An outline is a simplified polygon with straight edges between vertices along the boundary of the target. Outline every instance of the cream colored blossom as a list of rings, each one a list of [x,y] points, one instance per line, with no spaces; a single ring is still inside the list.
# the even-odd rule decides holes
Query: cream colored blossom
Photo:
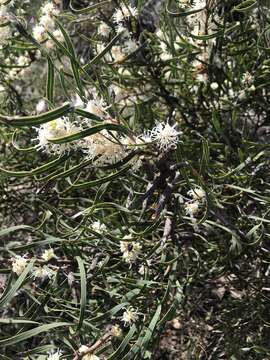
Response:
[[[25,258],[21,256],[17,256],[13,259],[12,266],[12,271],[16,273],[18,275],[20,275],[24,270],[27,265],[28,260]]]
[[[206,195],[205,191],[200,187],[195,187],[197,188],[192,189],[187,192],[187,194],[193,198],[193,200],[201,200],[203,201],[205,199]]]
[[[82,358],[82,360],[100,360],[100,358],[94,354],[92,353],[89,353],[85,354]],[[79,348],[79,352],[80,354],[85,352],[88,351],[89,348],[87,346],[83,345]]]
[[[54,144],[49,142],[49,140],[60,137],[71,135],[80,130],[81,129],[69,121],[69,119],[65,117],[61,117],[61,118],[51,121],[41,125],[37,130],[38,132],[38,137],[34,140],[38,140],[38,143],[35,147],[39,150],[44,150],[48,152],[55,153],[59,154],[71,150],[76,145],[72,142],[61,144]]]
[[[113,58],[115,62],[122,62],[125,58],[126,56],[124,52],[123,54],[122,48],[119,46],[113,46],[111,49],[111,53]]]
[[[101,132],[97,133],[85,138],[83,145],[83,149],[90,159],[95,159],[95,164],[98,165],[109,164],[113,164],[121,160],[124,156],[123,147],[120,143],[109,134],[107,130],[102,130]]]
[[[40,266],[36,267],[32,270],[32,276],[35,278],[40,279],[44,279],[48,277],[51,277],[54,273],[54,271],[47,266],[45,264],[44,266]]]
[[[43,254],[41,255],[43,256],[41,256],[44,261],[49,261],[53,258],[56,258],[56,256],[53,249],[49,248],[51,249],[48,249],[44,250]]]
[[[199,211],[199,202],[197,201],[193,201],[195,202],[189,202],[185,203],[185,210],[186,214],[192,217]]]
[[[170,146],[175,145],[177,144],[179,140],[179,136],[181,133],[175,129],[176,124],[172,126],[167,123],[158,123],[156,127],[155,127],[151,130],[150,135],[151,140],[157,142],[157,144],[160,149],[165,150],[169,148]]]
[[[99,220],[94,222],[93,221],[92,228],[93,230],[98,233],[102,233],[106,232],[107,228],[105,224],[102,224]]]
[[[123,254],[124,255],[122,255],[125,261],[129,263],[132,263],[136,261],[138,257],[141,252],[141,246],[139,243],[132,241],[120,241],[120,249]],[[123,238],[125,239],[130,239],[131,237],[132,236],[128,235]]]
[[[125,6],[122,6],[118,9],[117,9],[113,15],[113,17],[114,21],[118,24],[124,21],[124,20],[128,20],[131,17],[136,17],[138,13],[137,9],[135,7],[129,6],[123,5]]]
[[[123,312],[122,321],[123,321],[125,326],[127,326],[137,321],[138,319],[138,314],[136,310],[132,307],[128,307],[130,308],[126,309],[124,313]]]
[[[60,360],[61,354],[62,356],[62,351],[58,349],[56,352],[52,353],[51,352],[47,358],[47,360]]]
[[[41,13],[44,15],[49,15],[53,16],[51,15],[57,16],[59,14],[59,10],[57,8],[52,2],[49,2],[47,3],[41,7]]]
[[[122,331],[119,325],[117,324],[113,326],[111,330],[111,332],[112,336],[116,337],[120,337],[122,335]]]
[[[33,29],[33,36],[38,42],[42,42],[46,40],[47,38],[47,33],[45,28],[43,27],[45,26],[40,25],[36,25]]]
[[[94,94],[93,99],[89,100],[86,105],[85,110],[101,118],[105,118],[107,115],[106,108],[104,100],[96,95],[95,96]]]
[[[107,37],[109,34],[111,29],[105,22],[101,22],[98,28],[98,34],[104,37]]]
[[[42,15],[39,20],[39,24],[45,28],[45,29],[49,31],[53,31],[55,27],[55,21],[53,17],[51,15],[47,14],[46,15]]]

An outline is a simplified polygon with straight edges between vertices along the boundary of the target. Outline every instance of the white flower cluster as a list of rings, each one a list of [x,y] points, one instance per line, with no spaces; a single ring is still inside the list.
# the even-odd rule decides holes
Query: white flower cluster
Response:
[[[128,20],[132,17],[136,17],[138,14],[138,12],[136,8],[131,6],[126,5],[122,4],[119,9],[117,9],[113,15],[113,19],[116,24],[120,24],[127,20]]]
[[[121,143],[120,143],[106,130],[102,130],[101,132],[97,133],[85,138],[83,144],[83,149],[87,156],[91,159],[95,160],[95,164],[99,166],[106,164],[113,164],[121,160],[125,156],[124,149]]]
[[[159,123],[150,131],[149,136],[151,140],[152,141],[157,143],[158,147],[162,150],[167,150],[169,147],[176,146],[179,140],[179,135],[182,133],[175,129],[176,125],[176,124],[172,126],[167,122],[165,123]]]
[[[72,142],[61,144],[54,144],[49,141],[55,138],[71,135],[81,130],[81,128],[72,123],[69,119],[65,117],[60,118],[43,124],[37,129],[38,135],[36,139],[39,143],[35,146],[38,150],[42,150],[54,154],[61,154],[69,151],[80,145]]]
[[[42,265],[44,266],[37,266],[32,269],[32,275],[36,280],[36,278],[41,279],[45,279],[46,277],[50,277],[54,275],[54,271],[47,265]],[[12,271],[18,275],[18,276],[23,272],[26,267],[28,263],[28,259],[24,256],[20,256],[18,255],[13,258],[12,263]],[[41,257],[45,262],[49,262],[52,259],[57,257],[55,254],[53,249],[47,249],[42,253]]]
[[[130,264],[136,261],[138,257],[141,252],[141,245],[138,243],[134,241],[120,241],[120,249],[123,254],[122,255],[125,261]],[[132,237],[132,235],[128,235],[123,238],[123,239],[130,240]]]
[[[94,354],[92,353],[89,353],[85,354],[82,358],[82,360],[100,360],[100,358]],[[89,349],[86,345],[81,345],[81,347],[79,349],[79,353],[81,354],[85,352]]]
[[[36,279],[41,279],[41,280],[46,278],[49,277],[49,278],[53,276],[54,275],[54,271],[49,267],[46,265],[42,266],[35,267],[32,271],[32,276]]]
[[[198,213],[200,205],[204,203],[206,198],[206,194],[204,190],[200,187],[196,187],[193,189],[189,190],[187,194],[192,198],[192,199],[186,202],[184,208],[185,206],[185,211],[187,215],[189,215],[192,219]]]
[[[138,312],[132,307],[128,307],[130,308],[126,309],[124,313],[123,312],[122,321],[123,321],[125,326],[128,326],[137,321],[139,317],[138,316]]]
[[[103,224],[98,220],[94,222],[93,221],[92,228],[93,230],[98,233],[102,234],[106,232],[107,228],[105,224]]]
[[[48,31],[60,42],[64,42],[64,38],[62,32],[58,29],[56,29],[56,24],[55,19],[59,14],[59,9],[51,2],[47,2],[41,9],[41,16],[40,16],[38,24],[33,28],[33,37],[39,42],[45,42],[46,48],[50,49],[54,47],[54,43],[52,39],[48,38]]]
[[[47,358],[47,360],[60,360],[61,354],[62,356],[62,351],[58,349],[56,352],[52,353],[51,352]]]
[[[28,260],[24,257],[20,256],[17,256],[13,259],[12,264],[12,271],[16,273],[18,275],[20,275],[24,270],[27,265]]]
[[[130,34],[125,26],[125,22],[131,18],[137,16],[138,12],[136,8],[131,6],[125,5],[124,4],[118,9],[117,9],[113,15],[113,19],[117,27],[117,33],[121,33],[121,41],[119,45],[112,46],[111,51],[104,56],[109,61],[113,61],[117,63],[121,63],[126,57],[128,55],[132,53],[137,50],[138,46],[137,42],[132,39]],[[101,22],[99,26],[97,31],[100,36],[107,38],[111,32],[111,28],[105,22]],[[99,53],[103,51],[106,45],[102,43],[97,43],[97,52]]]

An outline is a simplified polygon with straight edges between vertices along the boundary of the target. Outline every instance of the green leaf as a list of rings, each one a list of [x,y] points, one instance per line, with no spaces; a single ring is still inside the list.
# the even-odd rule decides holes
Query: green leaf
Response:
[[[62,137],[52,139],[48,140],[50,142],[56,144],[61,144],[70,142],[81,139],[99,132],[103,130],[114,131],[120,132],[121,133],[130,134],[130,132],[128,129],[121,125],[105,123],[106,124],[102,124],[96,125],[90,128],[70,135]]]
[[[12,176],[20,178],[28,176],[33,176],[41,174],[49,170],[51,170],[55,168],[59,165],[66,161],[68,159],[69,155],[65,155],[63,156],[58,158],[52,161],[34,169],[27,171],[15,171],[4,169],[0,167],[0,171],[9,176]]]
[[[6,318],[2,318],[1,320],[0,318],[0,323],[3,324],[8,324],[6,325],[11,324],[11,325],[14,324],[31,324],[36,325],[40,324],[38,322],[25,319],[20,319]]]
[[[54,100],[54,65],[52,60],[48,55],[47,60],[47,68],[48,66],[47,74],[47,78],[46,95],[47,98],[52,104]]]
[[[170,5],[167,5],[166,8],[167,13],[171,16],[174,17],[184,17],[198,13],[204,10],[203,6],[202,8],[188,11],[185,11],[183,10],[179,12],[173,12],[167,7]]]
[[[161,305],[158,305],[158,306],[154,315],[147,329],[146,330],[145,336],[143,337],[142,344],[145,349],[147,348],[147,346],[151,339],[153,335],[154,331],[155,328],[159,319],[161,312]]]
[[[107,4],[111,2],[111,0],[108,0],[102,1],[96,4],[94,4],[82,9],[76,9],[74,8],[72,0],[71,1],[69,7],[72,12],[76,14],[85,14],[93,11],[99,8],[100,7],[102,7]]]
[[[77,189],[83,189],[95,186],[100,185],[104,183],[109,182],[118,178],[123,174],[125,174],[130,168],[130,166],[126,166],[128,167],[125,167],[119,171],[115,173],[109,175],[102,178],[87,182],[76,184],[72,184],[72,186],[70,187]]]
[[[42,114],[30,116],[25,116],[21,117],[17,116],[9,116],[1,114],[0,115],[0,122],[5,123],[3,124],[19,127],[30,126],[34,126],[49,122],[49,121],[57,119],[65,115],[71,111],[73,110],[73,106],[69,103],[66,103],[61,106],[50,111],[46,112]]]
[[[80,95],[83,96],[84,94],[84,92],[80,75],[79,70],[80,66],[78,66],[79,62],[77,59],[77,57],[71,40],[68,34],[64,28],[61,24],[61,23],[57,21],[57,23],[64,37],[66,46],[66,47],[71,55],[72,53],[72,57],[70,57],[70,61],[73,73]]]
[[[247,0],[245,1],[244,1],[238,5],[233,8],[232,11],[243,12],[249,11],[250,10],[257,5],[257,1],[255,0]]]
[[[55,322],[50,324],[42,325],[33,329],[20,333],[14,336],[10,337],[6,339],[0,340],[0,346],[8,346],[21,342],[25,340],[33,337],[43,332],[49,332],[49,331],[58,327],[70,326],[74,324],[70,323],[64,322]]]
[[[99,121],[103,121],[104,120],[98,117],[98,116],[87,111],[83,109],[79,108],[75,108],[74,112],[79,115],[87,118]]]
[[[10,233],[11,232],[17,231],[20,230],[34,230],[34,228],[30,226],[26,225],[18,225],[14,226],[2,229],[1,231],[0,229],[0,237]]]
[[[79,321],[77,329],[78,330],[80,329],[83,323],[86,306],[87,296],[87,283],[86,274],[84,266],[84,263],[81,257],[77,256],[76,259],[78,263],[80,275],[81,293],[80,308],[80,312]]]

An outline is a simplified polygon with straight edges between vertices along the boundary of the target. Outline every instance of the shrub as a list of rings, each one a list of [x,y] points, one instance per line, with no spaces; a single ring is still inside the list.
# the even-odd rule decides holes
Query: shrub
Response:
[[[1,341],[3,359],[57,359],[114,360],[172,358],[176,352],[177,359],[267,359],[269,355],[269,209],[269,153],[268,149],[269,103],[269,5],[267,1],[252,0],[140,1],[129,3],[125,1],[60,1],[40,2],[0,0],[1,84],[0,95],[1,149],[1,267],[0,271]],[[168,348],[163,330],[170,328],[179,338],[180,350]]]

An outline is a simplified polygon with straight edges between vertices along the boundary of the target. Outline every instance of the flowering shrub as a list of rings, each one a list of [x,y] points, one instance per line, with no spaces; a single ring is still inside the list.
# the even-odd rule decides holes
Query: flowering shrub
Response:
[[[270,355],[269,342],[269,195],[269,90],[270,7],[267,1],[246,0],[110,1],[36,1],[0,0],[0,130],[1,252],[0,283],[1,335],[0,344],[4,359],[94,360],[169,359],[233,359],[268,359]],[[175,332],[179,345],[168,345]]]

